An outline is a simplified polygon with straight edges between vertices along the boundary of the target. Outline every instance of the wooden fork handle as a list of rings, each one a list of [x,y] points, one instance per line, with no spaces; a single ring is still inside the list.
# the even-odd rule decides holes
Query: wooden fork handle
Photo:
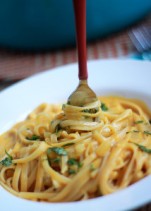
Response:
[[[79,72],[79,80],[87,80],[88,76],[87,66],[87,62],[86,45],[86,0],[73,0],[74,12],[75,16],[76,34],[76,38],[78,54],[78,58]]]

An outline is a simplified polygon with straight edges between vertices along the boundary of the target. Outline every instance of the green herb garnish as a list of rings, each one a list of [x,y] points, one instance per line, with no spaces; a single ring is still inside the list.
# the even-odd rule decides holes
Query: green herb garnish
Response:
[[[126,134],[133,133],[131,132],[137,133],[141,132],[137,130],[132,130],[134,131],[127,131]]]
[[[131,131],[137,133],[141,131],[135,130]]]
[[[70,158],[67,163],[69,166],[75,165],[79,167],[78,168],[82,167],[82,165],[78,160],[74,158]]]
[[[82,110],[82,112],[94,114],[98,112],[98,108],[93,108],[91,109],[86,109]]]
[[[151,135],[151,132],[149,131],[144,131],[144,134],[149,135]]]
[[[65,108],[66,104],[62,104],[62,110]]]
[[[0,164],[7,167],[11,165],[12,165],[12,159],[13,159],[11,155],[10,156],[6,150],[5,151],[5,152],[7,156],[6,158],[1,161],[0,160]]]
[[[69,164],[67,165],[77,165],[78,161],[76,159],[72,158],[70,158],[67,163]]]
[[[139,120],[133,123],[137,124],[140,124],[144,122],[143,120]]]
[[[55,158],[49,159],[50,163],[59,163],[60,162],[60,158],[59,157]]]
[[[64,144],[63,147],[74,145],[76,143],[66,143],[68,144]]]
[[[83,165],[83,163],[79,162],[78,164],[78,168],[81,168]]]
[[[94,164],[90,164],[90,171],[92,171],[96,170],[96,167],[95,169]]]
[[[27,140],[32,140],[30,141],[34,140],[33,141],[40,139],[40,136],[34,135],[30,136],[32,137],[26,137]]]
[[[104,104],[106,103],[104,103],[102,101],[101,106],[102,111],[108,111],[108,107]]]
[[[67,152],[64,148],[60,147],[51,147],[53,148],[48,148],[47,153],[50,154],[52,152],[54,152],[58,155],[62,156],[66,156],[67,154]]]
[[[55,133],[57,133],[62,129],[60,125],[61,124],[58,124],[55,129]]]
[[[151,154],[151,149],[149,149],[142,145],[132,142],[130,143],[132,143],[139,147],[139,149],[147,153]]]
[[[69,174],[76,174],[78,172],[74,171],[76,170],[70,169],[68,171]]]
[[[78,170],[80,168],[82,167],[82,163],[78,161],[78,160],[74,158],[70,158],[67,163],[69,166],[70,166],[68,172],[69,174],[73,174],[77,173]],[[77,171],[71,168],[70,167],[73,166],[77,166],[78,169],[77,168]]]

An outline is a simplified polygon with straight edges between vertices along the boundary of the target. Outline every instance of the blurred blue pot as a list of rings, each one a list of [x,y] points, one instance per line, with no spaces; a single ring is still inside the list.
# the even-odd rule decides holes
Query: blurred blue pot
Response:
[[[28,50],[38,50],[55,49],[75,45],[74,15],[73,14],[72,0],[6,0],[4,1],[0,0],[0,46],[19,49]],[[113,32],[118,31],[141,19],[151,11],[151,0],[87,0],[87,36],[88,40],[93,40],[107,35]]]

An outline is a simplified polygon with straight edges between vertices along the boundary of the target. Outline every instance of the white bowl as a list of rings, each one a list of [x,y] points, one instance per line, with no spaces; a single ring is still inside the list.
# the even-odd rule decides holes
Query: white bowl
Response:
[[[78,85],[78,77],[77,64],[72,64],[61,67],[33,76],[18,83],[6,89],[0,93],[0,134],[8,129],[15,123],[21,120],[38,105],[43,102],[54,103],[66,102],[67,99],[71,93]],[[92,61],[88,63],[89,75],[89,86],[99,95],[104,95],[108,94],[113,95],[118,95],[126,97],[138,98],[146,102],[146,103],[151,109],[151,63],[149,62],[126,60],[121,61],[117,60],[105,60],[99,61]],[[151,193],[150,188],[151,180],[151,176],[147,177],[125,189],[109,195],[85,201],[65,203],[56,203],[34,202],[19,198],[9,193],[0,186],[0,206],[2,211],[10,210],[15,211],[19,210],[26,211],[40,210],[45,211],[74,211],[78,210],[97,211],[99,210],[110,211],[126,210],[135,208],[151,201]]]

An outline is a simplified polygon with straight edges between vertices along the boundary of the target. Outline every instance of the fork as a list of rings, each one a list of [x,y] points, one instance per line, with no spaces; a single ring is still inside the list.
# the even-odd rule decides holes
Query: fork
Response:
[[[137,56],[139,58],[145,60],[151,60],[151,24],[141,24],[141,25],[136,27],[129,31],[129,36],[134,45],[139,53]]]

